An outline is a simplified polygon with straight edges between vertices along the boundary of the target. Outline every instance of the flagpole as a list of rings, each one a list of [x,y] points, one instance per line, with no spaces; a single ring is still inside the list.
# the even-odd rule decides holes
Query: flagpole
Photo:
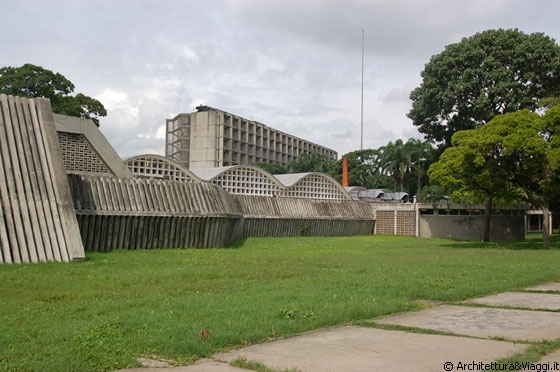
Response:
[[[364,29],[362,29],[362,60],[361,81],[361,136],[360,149],[364,150],[363,149],[363,130],[364,132],[363,125],[363,99],[364,93],[363,95],[364,79]]]

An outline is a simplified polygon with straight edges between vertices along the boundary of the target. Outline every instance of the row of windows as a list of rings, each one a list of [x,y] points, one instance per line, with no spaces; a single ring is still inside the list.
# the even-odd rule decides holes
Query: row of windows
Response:
[[[273,149],[279,152],[289,153],[291,155],[299,156],[303,152],[316,152],[327,155],[331,159],[336,160],[337,156],[335,151],[315,144],[285,133],[277,131],[262,124],[247,121],[240,118],[224,114],[224,126],[223,130],[224,144],[224,148],[239,151],[245,151],[238,142],[268,149]]]
[[[245,142],[223,138],[223,149],[226,151],[230,151],[245,152],[251,154],[257,154],[257,155],[275,152],[279,152],[294,156],[299,156],[304,153],[317,152],[320,154],[330,156],[328,157],[336,161],[336,153],[316,145],[301,145],[298,147],[271,142],[259,143]]]
[[[237,153],[236,152],[224,151],[222,158],[223,166],[225,166],[230,163],[233,165],[238,164],[250,164],[264,162],[271,162],[276,163],[287,164],[296,158],[295,157],[280,153],[271,153],[270,155],[260,156],[249,155]]]

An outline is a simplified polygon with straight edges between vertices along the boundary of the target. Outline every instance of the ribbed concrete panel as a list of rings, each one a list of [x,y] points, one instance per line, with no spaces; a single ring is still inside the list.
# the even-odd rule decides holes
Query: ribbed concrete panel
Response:
[[[140,178],[121,178],[97,175],[69,174],[68,179],[73,197],[76,214],[140,215],[144,214],[168,216],[241,216],[238,205],[233,197],[218,187],[208,183],[191,183]]]
[[[0,97],[0,217],[0,263],[21,263],[47,261],[67,261],[84,257],[84,251],[61,156],[50,101],[46,99],[29,99],[2,95]]]
[[[205,183],[192,183],[141,178],[120,178],[108,176],[75,174],[70,174],[68,177],[84,246],[88,250],[177,248],[194,248],[221,247],[241,238],[242,216],[233,197],[217,186]]]
[[[275,237],[304,235],[309,236],[337,236],[372,235],[375,227],[375,221],[372,208],[368,203],[348,200],[326,200],[286,198],[277,198],[253,196],[234,195],[244,216],[243,233],[244,237]]]
[[[319,199],[275,198],[259,196],[254,196],[234,195],[233,198],[238,201],[241,209],[241,213],[246,217],[279,218],[325,218],[374,220],[373,211],[369,203],[349,200],[323,200]]]

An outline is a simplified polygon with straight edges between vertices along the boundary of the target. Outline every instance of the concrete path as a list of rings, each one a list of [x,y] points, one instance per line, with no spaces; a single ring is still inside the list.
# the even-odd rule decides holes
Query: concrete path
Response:
[[[394,316],[375,321],[376,323],[389,324],[447,332],[462,335],[492,339],[497,338],[515,341],[535,341],[552,340],[560,338],[560,313],[553,312],[491,308],[443,305],[438,307],[417,312]]]
[[[502,307],[507,307],[531,309],[560,310],[560,295],[553,295],[546,293],[507,292],[486,297],[465,301],[465,303],[472,303]]]
[[[400,330],[389,330],[366,327],[348,326],[314,331],[290,338],[273,341],[213,355],[212,359],[203,359],[190,366],[167,368],[150,367],[125,370],[129,372],[238,372],[247,370],[230,366],[229,362],[239,358],[262,363],[266,366],[280,371],[294,369],[301,372],[351,371],[355,372],[381,370],[386,372],[399,371],[450,371],[490,369],[496,360],[523,352],[531,342],[560,339],[560,292],[560,283],[549,283],[525,289],[531,292],[509,292],[468,300],[459,305],[443,305],[419,311],[372,320],[372,323],[403,326],[445,332],[453,335],[418,333]],[[539,360],[541,370],[560,371],[560,349]]]
[[[526,346],[491,340],[478,340],[472,338],[410,333],[399,331],[390,331],[372,328],[349,326],[324,330],[270,343],[256,345],[235,351],[222,354],[216,354],[214,358],[228,362],[240,357],[250,360],[260,360],[268,367],[282,370],[296,368],[300,371],[312,372],[337,371],[368,372],[375,371],[442,371],[445,363],[452,361],[476,360],[486,363],[523,351]]]

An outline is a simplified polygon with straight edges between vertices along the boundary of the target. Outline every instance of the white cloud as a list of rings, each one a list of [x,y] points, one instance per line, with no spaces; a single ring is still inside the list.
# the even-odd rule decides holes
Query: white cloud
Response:
[[[94,97],[102,103],[107,110],[111,111],[118,107],[121,103],[125,102],[127,97],[127,93],[113,90],[108,88],[99,94]]]
[[[199,60],[199,56],[192,50],[188,47],[186,47],[186,46],[182,48],[182,54],[185,60],[189,62],[198,62]]]
[[[358,149],[360,142],[361,29],[365,29],[364,122],[364,147],[379,147],[396,138],[419,135],[406,114],[410,108],[409,92],[421,82],[420,73],[431,56],[442,51],[446,45],[488,28],[518,28],[527,32],[542,31],[558,40],[560,36],[557,21],[560,3],[553,0],[537,0],[530,2],[503,0],[476,0],[469,2],[430,0],[411,2],[407,0],[291,0],[277,1],[247,0],[217,0],[213,2],[161,0],[102,0],[94,2],[26,0],[0,2],[0,13],[11,15],[0,24],[0,66],[17,66],[30,62],[61,73],[75,83],[77,92],[96,97],[108,108],[108,116],[101,119],[101,129],[122,157],[149,152],[164,153],[164,120],[182,112],[190,112],[197,104],[206,104],[246,117],[335,149],[341,154]]]

